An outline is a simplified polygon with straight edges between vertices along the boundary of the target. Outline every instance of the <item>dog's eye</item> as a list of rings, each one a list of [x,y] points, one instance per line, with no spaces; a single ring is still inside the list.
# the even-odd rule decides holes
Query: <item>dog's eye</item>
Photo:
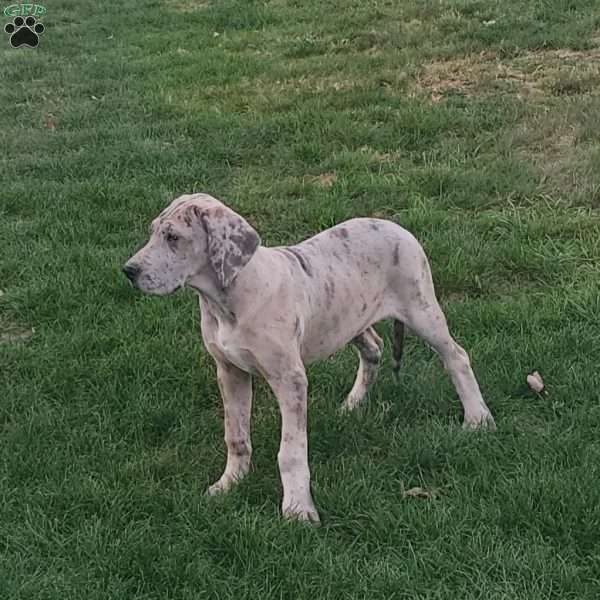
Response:
[[[179,239],[177,235],[170,233],[169,232],[166,236],[167,243],[168,242],[173,243],[177,241]]]

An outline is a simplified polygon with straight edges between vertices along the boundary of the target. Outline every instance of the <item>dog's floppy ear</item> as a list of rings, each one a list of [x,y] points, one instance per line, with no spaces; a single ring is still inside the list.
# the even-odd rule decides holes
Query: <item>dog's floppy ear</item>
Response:
[[[208,239],[208,244],[207,248],[209,260],[221,288],[226,289],[235,279],[241,270],[250,260],[260,243],[260,238],[258,234],[245,219],[224,205],[218,205],[206,208],[194,207],[194,212],[200,219],[207,233]]]

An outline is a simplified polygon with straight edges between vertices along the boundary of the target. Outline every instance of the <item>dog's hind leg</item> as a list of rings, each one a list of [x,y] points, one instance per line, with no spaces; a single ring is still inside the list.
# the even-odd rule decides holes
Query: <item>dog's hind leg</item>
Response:
[[[383,349],[383,341],[375,331],[373,327],[369,327],[365,331],[354,338],[352,342],[357,349],[359,356],[359,365],[357,375],[352,389],[342,405],[342,410],[351,410],[357,407],[363,400],[376,377]]]
[[[397,312],[396,318],[400,319],[416,334],[428,343],[442,359],[445,368],[450,376],[464,409],[464,427],[469,428],[487,427],[491,429],[495,428],[494,420],[487,406],[482,397],[478,383],[471,367],[469,357],[465,351],[452,337],[448,329],[446,318],[437,301],[429,267],[425,262],[423,276],[416,281],[416,286],[410,302]]]

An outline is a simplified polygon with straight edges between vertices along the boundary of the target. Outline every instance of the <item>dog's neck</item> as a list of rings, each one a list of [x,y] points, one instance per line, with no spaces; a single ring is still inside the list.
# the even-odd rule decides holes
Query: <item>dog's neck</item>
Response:
[[[219,320],[224,320],[234,324],[239,318],[244,319],[244,308],[247,304],[247,298],[255,295],[257,282],[261,280],[259,274],[260,270],[259,263],[267,261],[271,250],[260,245],[251,259],[241,270],[231,285],[224,289],[220,288],[214,273],[210,267],[189,278],[185,285],[200,295],[206,304]]]
[[[227,292],[219,287],[213,273],[207,270],[189,278],[185,285],[201,296],[203,300],[213,313],[220,318],[232,322],[236,322],[236,317],[231,304],[231,300]]]

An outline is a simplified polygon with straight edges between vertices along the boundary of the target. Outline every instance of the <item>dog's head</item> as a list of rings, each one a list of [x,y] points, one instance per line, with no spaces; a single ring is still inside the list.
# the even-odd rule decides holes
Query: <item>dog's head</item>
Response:
[[[189,278],[206,273],[211,275],[217,288],[224,291],[230,286],[244,266],[249,262],[260,243],[259,235],[242,217],[217,200],[206,194],[183,195],[172,202],[151,224],[149,241],[123,266],[123,271],[133,284],[144,292],[159,295],[169,294],[184,286]]]

